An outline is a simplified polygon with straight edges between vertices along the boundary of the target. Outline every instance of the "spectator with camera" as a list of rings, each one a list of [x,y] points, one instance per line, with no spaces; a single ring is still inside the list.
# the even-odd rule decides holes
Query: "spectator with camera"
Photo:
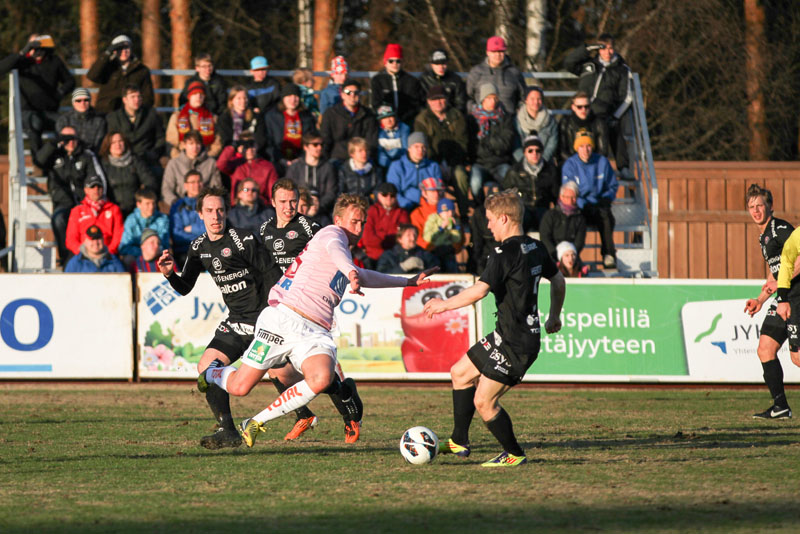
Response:
[[[560,176],[557,168],[543,157],[544,149],[544,144],[534,130],[534,134],[527,136],[523,143],[523,158],[511,167],[501,182],[504,189],[517,188],[524,203],[523,228],[524,232],[538,231],[542,217],[553,204],[557,201],[560,184]]]
[[[432,52],[429,65],[421,75],[419,79],[422,90],[422,94],[429,95],[432,88],[436,86],[440,87],[448,106],[457,110],[463,114],[466,112],[467,97],[466,90],[466,84],[458,74],[452,71],[448,70],[448,57],[445,49],[437,49]]]
[[[320,204],[319,208],[321,215],[329,216],[338,195],[338,179],[336,169],[327,161],[323,160],[323,139],[317,132],[303,135],[303,143],[304,153],[289,166],[285,177],[301,188],[306,188],[317,192]]]
[[[170,207],[178,199],[185,195],[183,184],[187,171],[197,171],[201,177],[202,187],[221,187],[222,183],[220,173],[216,165],[216,160],[206,152],[201,134],[196,131],[189,131],[184,137],[180,153],[169,161],[165,169],[161,189],[161,195],[164,202]]]
[[[36,154],[42,146],[41,135],[47,131],[58,131],[55,127],[60,101],[75,88],[74,78],[61,58],[54,53],[55,45],[52,36],[43,34],[32,34],[25,45],[19,53],[13,53],[0,60],[0,76],[4,76],[13,69],[17,69],[19,76],[20,101],[22,113],[23,128],[30,142],[31,153],[37,166]]]
[[[108,250],[103,232],[97,225],[90,225],[85,232],[77,253],[69,260],[64,270],[65,273],[122,273],[126,272],[124,266],[117,257]]]
[[[263,155],[267,142],[267,136],[264,117],[253,110],[250,106],[245,87],[240,85],[234,85],[228,93],[226,109],[219,115],[216,126],[223,149],[234,144],[245,137],[254,141],[257,152]]]
[[[93,152],[85,150],[73,127],[63,127],[55,140],[45,143],[35,157],[41,164],[48,177],[47,186],[53,205],[51,223],[58,249],[60,265],[64,265],[72,254],[66,246],[66,236],[70,211],[84,198],[84,185],[90,178],[99,177],[103,183],[105,179],[100,165]]]
[[[173,112],[169,119],[166,131],[166,139],[173,147],[171,152],[172,158],[178,154],[180,145],[188,132],[198,132],[209,155],[213,157],[217,156],[222,150],[222,143],[216,128],[216,118],[205,105],[206,98],[205,87],[202,82],[191,82],[187,90],[187,103],[177,111]]]
[[[281,100],[272,110],[265,114],[265,119],[267,134],[266,153],[281,174],[285,174],[285,170],[290,162],[296,159],[302,153],[302,136],[306,133],[316,132],[315,120],[312,114],[302,105],[299,87],[292,82],[284,86],[281,91]]]
[[[383,57],[384,69],[371,78],[371,90],[372,106],[375,111],[382,105],[389,105],[394,110],[399,121],[411,126],[422,105],[423,99],[423,92],[419,80],[402,69],[403,57],[403,47],[398,44],[392,43],[387,45]]]
[[[155,190],[146,187],[135,191],[136,207],[131,214],[126,217],[124,221],[123,231],[120,243],[119,252],[124,264],[128,265],[141,254],[140,244],[144,239],[144,231],[153,231],[158,235],[160,243],[169,246],[169,217],[157,210],[157,194]]]
[[[135,193],[143,187],[147,187],[155,190],[159,187],[158,181],[152,174],[147,165],[133,154],[124,135],[117,132],[110,132],[104,139],[100,149],[99,155],[108,186],[107,195],[109,200],[115,203],[120,207],[123,217],[127,217],[135,208]]]
[[[105,244],[113,255],[118,252],[123,230],[123,220],[121,212],[118,206],[106,198],[104,180],[97,176],[93,176],[87,179],[83,187],[84,197],[70,212],[66,235],[66,246],[74,254],[78,254],[88,228],[93,225],[99,228],[102,232]]]
[[[132,153],[144,161],[148,166],[152,174],[158,178],[163,175],[162,157],[164,166],[167,160],[165,156],[166,146],[165,132],[161,119],[152,107],[144,106],[141,90],[136,85],[127,85],[122,91],[122,106],[106,116],[108,130],[122,134],[129,142]]]
[[[558,144],[559,158],[559,164],[563,165],[565,161],[575,153],[573,144],[578,131],[584,130],[590,132],[594,140],[594,152],[607,155],[608,151],[608,129],[605,121],[594,115],[591,109],[589,95],[579,90],[572,98],[569,115],[563,116],[559,122],[559,140]]]
[[[61,114],[56,123],[57,132],[68,126],[73,128],[85,147],[96,153],[99,149],[106,133],[106,120],[101,116],[97,114],[91,104],[91,98],[88,90],[82,87],[74,90],[72,94],[72,109]]]
[[[274,107],[280,101],[280,82],[275,78],[269,75],[269,65],[267,59],[263,56],[256,56],[250,60],[250,73],[252,80],[247,87],[247,92],[250,103],[250,107],[254,110],[256,114],[263,115]]]
[[[546,161],[552,162],[557,153],[558,143],[558,124],[544,104],[544,93],[542,88],[538,86],[527,86],[525,97],[515,116],[515,123],[518,139],[523,140],[530,135],[535,135],[539,137],[543,145],[542,158]],[[515,160],[520,162],[523,158],[523,150],[517,149],[514,153]]]
[[[250,178],[246,178],[236,184],[235,190],[235,203],[228,213],[228,219],[230,226],[240,229],[247,230],[255,235],[259,235],[259,230],[262,224],[267,220],[275,216],[275,210],[263,202],[259,192],[259,186],[256,181]]]
[[[507,47],[504,39],[499,36],[493,36],[487,40],[485,60],[472,68],[467,76],[466,89],[469,100],[468,105],[468,112],[482,105],[483,99],[481,92],[482,87],[487,84],[492,84],[495,88],[496,95],[506,112],[510,114],[514,112],[524,93],[525,87],[524,79],[520,71],[512,64],[510,59],[506,54]]]
[[[231,184],[231,203],[235,204],[237,196],[236,192],[239,185],[244,179],[251,179],[256,183],[259,196],[265,205],[270,205],[272,185],[279,179],[278,174],[273,164],[258,155],[256,142],[249,132],[245,132],[239,140],[224,148],[216,164],[219,171],[224,174],[230,176]]]
[[[195,58],[195,69],[196,73],[187,80],[181,93],[179,99],[179,106],[184,106],[188,101],[188,89],[191,84],[196,81],[202,83],[205,87],[206,100],[205,105],[214,115],[221,115],[226,108],[226,103],[228,95],[227,86],[223,77],[216,73],[210,53],[199,53]]]
[[[105,115],[121,107],[121,100],[123,89],[130,84],[140,88],[144,106],[150,107],[154,105],[154,93],[152,85],[150,70],[132,53],[132,41],[127,35],[121,34],[112,39],[111,43],[90,68],[86,75],[88,79],[100,85],[95,107],[98,113]]]
[[[413,224],[399,224],[396,236],[396,244],[381,255],[378,261],[376,270],[383,273],[392,274],[415,274],[431,268],[439,266],[439,261],[434,255],[417,245],[418,231]]]

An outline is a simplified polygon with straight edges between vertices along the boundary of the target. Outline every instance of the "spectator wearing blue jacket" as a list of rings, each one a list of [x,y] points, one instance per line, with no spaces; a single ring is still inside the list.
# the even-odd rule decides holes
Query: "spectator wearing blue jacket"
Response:
[[[434,177],[442,181],[442,174],[438,163],[426,158],[427,142],[424,134],[420,132],[415,132],[408,136],[408,153],[390,165],[387,177],[387,182],[394,184],[398,191],[397,197],[399,206],[409,211],[415,208],[420,203],[420,184],[425,178]]]
[[[603,155],[593,153],[594,141],[591,133],[585,130],[579,130],[574,141],[575,154],[567,159],[562,169],[562,185],[570,181],[577,182],[579,192],[577,205],[582,211],[588,224],[599,229],[601,240],[601,250],[604,268],[616,269],[616,258],[613,234],[615,223],[611,205],[617,194],[618,182],[608,159]]]
[[[186,196],[178,199],[172,204],[169,215],[170,231],[173,247],[173,251],[177,260],[177,264],[182,264],[192,240],[199,236],[205,231],[205,227],[196,209],[198,196],[202,187],[202,179],[199,171],[191,170],[184,176],[184,188]]]
[[[83,243],[81,244],[79,253],[71,258],[64,269],[64,273],[90,273],[113,272],[124,273],[126,271],[120,260],[115,256],[109,252],[104,242],[104,238],[102,230],[97,225],[92,225],[87,229]]]
[[[380,127],[378,137],[378,165],[386,171],[394,161],[398,160],[405,154],[408,147],[408,137],[411,132],[410,127],[404,123],[398,123],[395,112],[391,106],[387,105],[381,105],[377,111],[377,117]]]
[[[125,220],[119,249],[119,253],[125,263],[129,263],[141,254],[140,243],[142,232],[146,229],[154,229],[162,243],[169,243],[169,217],[157,210],[157,193],[150,188],[143,188],[136,191],[134,195],[136,207],[133,211]]]
[[[327,109],[341,102],[341,94],[342,84],[347,77],[348,71],[348,64],[343,56],[336,56],[331,61],[331,80],[328,85],[320,93],[320,114],[324,113]]]

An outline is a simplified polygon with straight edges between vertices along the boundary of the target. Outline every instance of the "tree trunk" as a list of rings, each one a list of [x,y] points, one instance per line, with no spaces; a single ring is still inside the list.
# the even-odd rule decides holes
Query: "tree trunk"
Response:
[[[334,34],[338,8],[338,0],[314,0],[313,19],[313,38],[312,65],[313,71],[327,71],[330,67],[330,61],[333,56],[333,50]],[[326,80],[322,78],[315,78],[315,88],[318,90],[323,88],[326,84]]]
[[[508,44],[510,32],[510,19],[512,11],[513,0],[494,0],[495,33],[495,35],[502,37]]]
[[[191,41],[190,12],[189,8],[190,0],[170,0],[170,19],[172,34],[172,55],[171,60],[173,69],[190,69],[192,65],[191,62]],[[173,82],[172,85],[173,89],[182,89],[188,77],[181,75],[172,77]],[[173,94],[173,106],[177,107],[179,98],[179,94]]]
[[[532,71],[540,71],[544,69],[544,63],[547,53],[544,33],[547,25],[547,0],[526,0],[526,50],[525,69]]]
[[[765,56],[765,14],[763,4],[758,0],[744,0],[746,63],[745,61],[748,124],[750,132],[749,160],[769,160],[768,139],[763,90],[765,70],[764,66]]]
[[[99,37],[98,26],[98,13],[96,0],[81,0],[80,5],[80,33],[81,55],[82,68],[90,68],[97,59],[98,55],[98,41]],[[88,87],[92,84],[85,75],[82,78],[82,86]]]
[[[373,52],[373,64],[369,67],[373,70],[381,70],[383,67],[383,55],[386,45],[389,44],[389,36],[393,28],[392,15],[395,7],[394,2],[388,1],[376,1],[370,3],[368,17],[370,28],[369,34],[370,48]]]
[[[300,68],[308,68],[311,61],[312,31],[312,7],[311,0],[298,0],[298,58],[297,63]]]
[[[158,69],[161,67],[160,46],[160,0],[143,0],[142,7],[142,62],[151,69]],[[152,83],[154,88],[160,87],[160,76],[152,75]],[[158,95],[156,95],[156,104],[158,104]]]

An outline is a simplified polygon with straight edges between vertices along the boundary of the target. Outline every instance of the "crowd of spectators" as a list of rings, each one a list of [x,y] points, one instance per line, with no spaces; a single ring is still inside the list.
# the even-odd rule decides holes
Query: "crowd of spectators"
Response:
[[[230,84],[216,72],[212,56],[202,53],[195,57],[195,74],[186,81],[175,111],[166,118],[156,113],[150,71],[135,55],[130,37],[116,34],[86,75],[99,88],[93,98],[88,88],[76,87],[50,36],[34,34],[20,51],[0,60],[0,73],[19,70],[24,125],[35,164],[46,173],[53,204],[52,224],[61,263],[69,272],[111,271],[123,266],[131,272],[152,271],[155,254],[168,247],[179,259],[203,229],[194,207],[202,187],[228,187],[231,197],[230,224],[252,231],[276,215],[272,189],[277,180],[287,178],[300,187],[299,211],[326,225],[338,193],[356,193],[371,201],[358,257],[367,265],[391,273],[415,273],[434,264],[451,273],[480,271],[493,241],[481,206],[489,193],[516,187],[525,204],[524,231],[537,233],[564,273],[572,277],[587,274],[580,258],[588,225],[600,231],[604,268],[616,267],[611,204],[618,191],[617,175],[631,179],[625,136],[631,130],[629,68],[614,50],[614,38],[603,34],[596,43],[576,48],[566,57],[565,68],[579,75],[578,91],[571,100],[569,113],[557,119],[545,105],[543,87],[529,84],[508,56],[505,40],[497,35],[486,40],[486,58],[470,70],[465,80],[449,69],[447,51],[434,49],[419,78],[406,72],[402,45],[390,43],[383,52],[383,69],[369,80],[369,107],[364,103],[367,86],[351,76],[345,57],[333,57],[327,88],[315,93],[311,70],[298,68],[285,84],[271,76],[266,56],[251,59],[248,83]],[[69,94],[71,108],[59,114],[59,104]],[[41,141],[46,131],[56,132],[52,140]]]

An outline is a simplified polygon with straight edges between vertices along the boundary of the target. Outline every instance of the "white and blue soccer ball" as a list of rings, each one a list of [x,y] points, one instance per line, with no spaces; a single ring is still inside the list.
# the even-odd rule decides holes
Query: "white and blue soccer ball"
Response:
[[[434,460],[437,454],[439,442],[437,435],[427,427],[420,426],[409,428],[403,435],[400,442],[400,451],[404,459],[409,463],[417,465],[427,464]]]

